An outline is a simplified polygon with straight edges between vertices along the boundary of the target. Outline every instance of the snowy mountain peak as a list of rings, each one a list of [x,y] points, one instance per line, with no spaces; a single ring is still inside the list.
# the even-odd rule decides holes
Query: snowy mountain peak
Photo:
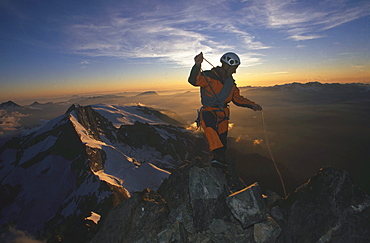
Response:
[[[98,104],[96,105],[92,105],[92,108],[100,114],[105,117],[118,129],[121,125],[132,125],[136,122],[147,123],[151,125],[163,125],[167,124],[168,125],[182,126],[185,125],[168,116],[157,110],[150,107],[140,105],[132,106],[122,106],[114,105]]]
[[[184,163],[184,161],[199,154],[205,146],[204,141],[183,128],[170,125],[161,119],[166,116],[151,108],[139,106],[112,106],[100,104],[93,106],[72,105],[66,113],[50,121],[35,132],[22,137],[16,137],[3,144],[0,148],[0,191],[2,198],[6,198],[6,204],[1,204],[0,213],[0,226],[9,223],[36,236],[36,232],[41,232],[41,235],[56,231],[62,234],[75,236],[81,233],[81,228],[87,230],[85,221],[93,212],[104,216],[108,209],[128,198],[133,193],[147,188],[156,190],[173,169]],[[27,210],[20,213],[20,209]]]
[[[23,107],[19,105],[12,101],[6,101],[8,102],[4,102],[0,104],[0,109],[17,109]]]
[[[91,108],[112,123],[115,128],[118,128],[122,125],[132,125],[136,122],[145,123],[152,125],[169,125],[182,126],[186,125],[182,123],[153,108],[141,105],[127,106],[114,105],[100,104],[95,105],[87,106],[83,109],[89,109]],[[76,105],[72,105],[67,111],[66,113],[70,113],[78,109],[82,106]]]

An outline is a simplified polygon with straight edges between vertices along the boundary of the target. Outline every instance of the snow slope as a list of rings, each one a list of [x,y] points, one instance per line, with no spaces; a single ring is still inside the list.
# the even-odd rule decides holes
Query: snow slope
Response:
[[[92,105],[92,108],[110,121],[117,129],[122,125],[133,125],[137,121],[143,123],[147,123],[152,125],[157,124],[167,124],[156,116],[148,112],[143,113],[145,106],[139,106],[141,105],[133,106],[123,106],[113,105],[101,104]]]
[[[127,150],[127,146],[111,143],[108,139],[101,135],[102,141],[94,139],[93,137],[89,136],[89,132],[78,122],[75,112],[71,112],[70,120],[71,120],[80,138],[84,145],[89,147],[103,150],[106,156],[104,169],[99,171],[93,171],[94,174],[98,175],[100,179],[114,185],[120,185],[127,189],[131,193],[137,191],[141,191],[147,188],[156,190],[164,179],[168,177],[170,173],[155,166],[151,163],[146,161],[151,161],[153,157],[153,151],[149,149],[149,151],[141,150],[141,161],[145,158],[144,163],[139,166],[133,162],[137,160],[129,156],[125,153]],[[105,105],[99,105],[97,106],[92,106],[94,110],[97,109],[100,114],[105,114],[106,116],[114,121],[118,114],[123,117],[119,118],[130,125],[137,121],[144,121],[153,124],[163,123],[157,118],[153,116],[145,114],[137,110],[136,107],[123,107],[113,108],[113,106]],[[111,112],[111,108],[118,113]],[[120,124],[117,119],[115,124]]]

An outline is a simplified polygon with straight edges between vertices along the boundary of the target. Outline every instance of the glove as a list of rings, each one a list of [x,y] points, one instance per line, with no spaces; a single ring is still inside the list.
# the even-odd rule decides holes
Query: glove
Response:
[[[256,104],[254,105],[253,105],[252,109],[255,111],[262,111],[262,107],[260,105]]]
[[[201,53],[196,56],[195,56],[194,60],[196,65],[199,66],[200,66],[203,61],[203,54],[201,51]]]

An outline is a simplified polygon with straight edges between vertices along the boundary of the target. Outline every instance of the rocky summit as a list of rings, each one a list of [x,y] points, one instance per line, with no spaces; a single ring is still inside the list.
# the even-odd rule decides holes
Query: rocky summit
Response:
[[[157,191],[147,189],[141,192],[134,193],[131,197],[112,209],[108,215],[103,221],[100,229],[91,242],[247,242],[369,242],[370,236],[369,226],[370,218],[370,197],[355,186],[347,172],[332,168],[323,168],[305,184],[289,195],[285,199],[270,191],[263,195],[258,184],[246,185],[240,179],[234,169],[234,161],[229,159],[230,166],[227,171],[209,166],[207,163],[198,158],[176,170],[166,179]]]

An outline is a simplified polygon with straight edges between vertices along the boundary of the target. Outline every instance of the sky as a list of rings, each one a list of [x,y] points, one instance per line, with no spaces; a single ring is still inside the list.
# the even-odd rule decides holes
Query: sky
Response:
[[[52,97],[81,94],[155,90],[168,90],[192,88],[187,82],[194,56],[200,52],[204,52],[204,57],[215,66],[220,65],[219,60],[222,54],[230,51],[238,54],[242,63],[234,76],[238,86],[266,86],[296,82],[348,83],[353,82],[370,83],[370,1],[366,0],[215,0],[208,1],[188,0],[138,0],[132,1],[96,0],[82,1],[66,0],[0,0],[0,102],[41,97]],[[203,69],[211,69],[210,65],[204,62]]]

